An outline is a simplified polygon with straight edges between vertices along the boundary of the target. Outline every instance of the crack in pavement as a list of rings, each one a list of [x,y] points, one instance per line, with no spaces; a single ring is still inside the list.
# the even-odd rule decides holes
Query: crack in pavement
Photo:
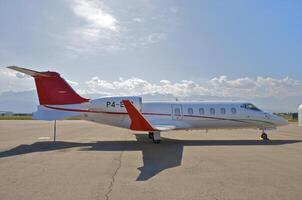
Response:
[[[122,163],[121,161],[123,153],[123,151],[122,151],[119,156],[116,160],[118,161],[118,165],[111,177],[110,186],[109,184],[108,190],[105,194],[105,199],[108,200],[109,200],[110,193],[112,192],[115,181],[115,178],[118,172],[121,167],[121,163]]]

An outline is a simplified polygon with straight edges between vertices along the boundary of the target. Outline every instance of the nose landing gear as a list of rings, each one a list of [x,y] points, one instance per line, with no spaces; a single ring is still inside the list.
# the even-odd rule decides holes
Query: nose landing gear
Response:
[[[269,140],[267,133],[266,134],[264,129],[262,129],[262,133],[261,136],[262,140]]]
[[[148,137],[149,135],[149,138],[153,140],[153,143],[158,144],[159,144],[161,140],[160,139],[160,132],[158,131],[154,131],[156,132],[149,132]]]

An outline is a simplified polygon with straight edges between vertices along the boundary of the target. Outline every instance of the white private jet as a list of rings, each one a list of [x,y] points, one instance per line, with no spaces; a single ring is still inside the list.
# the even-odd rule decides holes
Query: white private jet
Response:
[[[130,129],[134,131],[139,131],[148,132],[150,138],[155,143],[160,143],[160,133],[165,131],[176,130],[202,129],[206,130],[211,129],[226,129],[249,128],[258,129],[262,130],[261,138],[268,141],[268,137],[265,131],[270,129],[289,124],[286,120],[276,115],[265,113],[250,103],[244,102],[146,102],[142,102],[142,98],[137,96],[128,96],[106,97],[95,99],[87,99],[79,96],[57,72],[39,72],[15,66],[9,66],[8,68],[24,73],[31,76],[35,79],[36,86],[40,104],[37,111],[32,118],[40,120],[59,120],[64,118],[77,116],[84,120]]]

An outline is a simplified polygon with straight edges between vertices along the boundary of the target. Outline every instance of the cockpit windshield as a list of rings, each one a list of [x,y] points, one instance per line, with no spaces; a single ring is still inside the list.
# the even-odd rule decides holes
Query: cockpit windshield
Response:
[[[252,104],[248,103],[246,104],[241,105],[241,107],[249,110],[260,111],[262,111],[255,106]]]

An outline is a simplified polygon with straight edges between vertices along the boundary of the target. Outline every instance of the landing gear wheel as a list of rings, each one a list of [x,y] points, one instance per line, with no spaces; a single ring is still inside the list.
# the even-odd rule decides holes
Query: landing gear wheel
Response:
[[[153,132],[149,132],[148,137],[150,138],[148,139],[153,139],[154,137],[154,133]]]
[[[263,132],[261,135],[261,138],[264,140],[269,140],[268,135],[267,134]]]
[[[152,139],[154,144],[159,144],[161,140],[159,139],[161,139],[160,134],[160,132],[158,131],[154,131],[156,132],[149,132],[149,138]]]
[[[153,143],[155,144],[159,144],[161,140],[154,140],[153,138]]]

